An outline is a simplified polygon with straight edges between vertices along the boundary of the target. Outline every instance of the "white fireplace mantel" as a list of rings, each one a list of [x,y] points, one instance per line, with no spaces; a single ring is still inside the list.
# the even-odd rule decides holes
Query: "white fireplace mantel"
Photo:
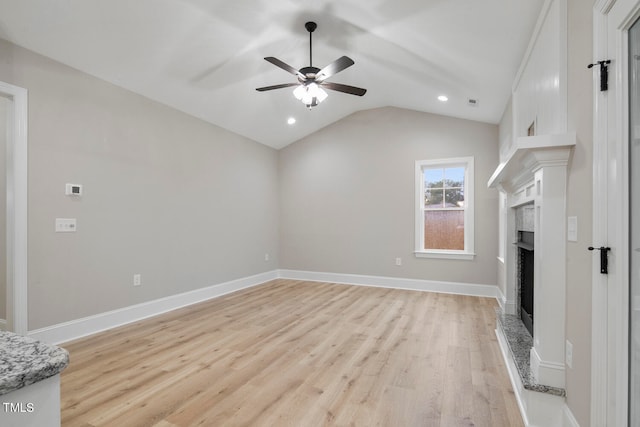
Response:
[[[538,384],[562,388],[565,386],[565,307],[566,211],[567,168],[572,150],[576,143],[575,133],[518,137],[513,148],[505,161],[498,166],[488,182],[489,188],[496,188],[505,193],[507,197],[506,233],[507,243],[505,248],[506,294],[505,313],[515,314],[517,294],[517,246],[510,244],[516,242],[515,208],[524,204],[532,204],[534,208],[534,310],[533,345],[530,356],[531,374]]]
[[[576,134],[574,132],[563,134],[555,134],[521,137],[517,138],[515,143],[505,161],[499,164],[488,182],[488,188],[497,188],[507,193],[511,193],[533,180],[534,171],[545,163],[557,161],[566,163],[571,149],[576,143]]]

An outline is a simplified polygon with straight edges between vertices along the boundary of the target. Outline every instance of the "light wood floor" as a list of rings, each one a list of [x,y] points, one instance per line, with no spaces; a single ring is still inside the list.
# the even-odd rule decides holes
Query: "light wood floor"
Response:
[[[523,426],[495,336],[494,299],[287,280],[276,281],[63,345],[70,353],[71,363],[62,375],[62,426],[323,426]]]

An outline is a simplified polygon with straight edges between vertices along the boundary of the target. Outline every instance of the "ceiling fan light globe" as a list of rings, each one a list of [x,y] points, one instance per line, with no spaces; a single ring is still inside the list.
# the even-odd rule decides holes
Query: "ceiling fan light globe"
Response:
[[[308,107],[312,107],[317,105],[328,97],[327,93],[315,83],[311,83],[306,85],[302,85],[296,88],[293,92],[294,96],[304,104]]]
[[[293,93],[297,100],[302,100],[306,93],[306,88],[304,85],[300,85],[294,89]]]
[[[317,98],[318,102],[319,103],[325,100],[328,96],[327,92],[323,90],[323,89],[316,85],[316,92],[314,96]]]

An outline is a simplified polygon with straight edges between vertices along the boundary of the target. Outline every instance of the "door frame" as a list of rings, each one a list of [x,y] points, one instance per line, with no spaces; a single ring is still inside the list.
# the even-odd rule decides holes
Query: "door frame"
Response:
[[[628,425],[628,393],[629,269],[628,237],[629,227],[628,115],[628,28],[640,15],[640,0],[596,0],[593,11],[594,49],[594,60],[611,59],[610,70],[610,91],[601,92],[599,72],[594,72],[593,85],[594,96],[593,161],[593,246],[611,246],[610,259],[611,276],[600,274],[598,261],[592,264],[592,349],[591,372],[591,425]],[[623,15],[618,28],[609,28],[608,19],[615,5],[617,14]],[[615,45],[614,56],[609,51],[609,45]],[[614,41],[608,38],[613,33]],[[616,224],[610,230],[609,224]]]
[[[28,256],[27,247],[27,236],[28,222],[27,211],[28,196],[27,192],[28,168],[28,93],[26,89],[0,81],[0,94],[11,99],[8,124],[7,147],[7,186],[6,190],[7,212],[7,240],[6,244],[7,266],[7,329],[22,335],[28,335],[28,305],[27,276],[28,272],[27,263]]]

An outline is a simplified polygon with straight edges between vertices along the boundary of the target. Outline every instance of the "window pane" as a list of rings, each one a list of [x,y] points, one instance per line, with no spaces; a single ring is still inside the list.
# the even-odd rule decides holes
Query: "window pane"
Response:
[[[443,186],[442,181],[443,183],[443,171],[442,167],[437,169],[424,169],[425,188],[429,188],[438,187],[442,188]]]
[[[464,182],[464,177],[465,167],[456,167],[454,168],[446,168],[444,171],[445,187],[462,187]]]
[[[425,211],[424,244],[424,250],[435,249],[464,250],[464,211],[452,210],[446,210],[442,211]]]
[[[464,194],[461,188],[455,189],[445,189],[445,207],[449,207],[456,208],[464,207]]]
[[[425,192],[425,209],[429,209],[440,208],[444,207],[443,201],[444,199],[444,189],[426,189]]]

